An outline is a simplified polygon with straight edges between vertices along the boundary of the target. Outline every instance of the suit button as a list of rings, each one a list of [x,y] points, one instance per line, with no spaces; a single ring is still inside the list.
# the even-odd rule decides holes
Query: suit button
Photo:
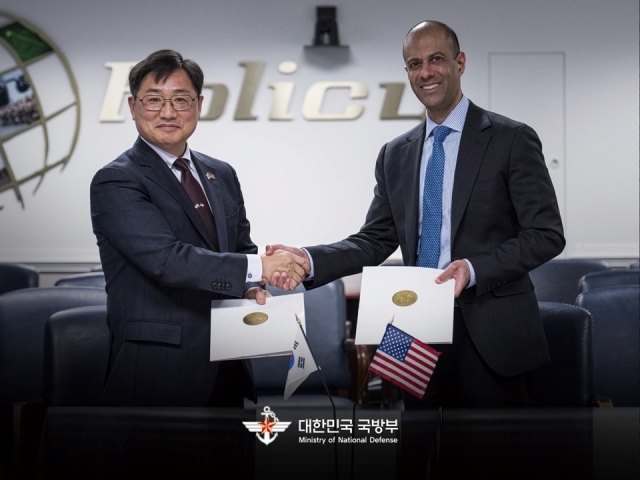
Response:
[[[230,284],[226,284],[226,291],[230,291],[232,287],[231,286]]]
[[[217,290],[217,285],[214,281],[214,283],[212,283],[212,286],[213,290]]]

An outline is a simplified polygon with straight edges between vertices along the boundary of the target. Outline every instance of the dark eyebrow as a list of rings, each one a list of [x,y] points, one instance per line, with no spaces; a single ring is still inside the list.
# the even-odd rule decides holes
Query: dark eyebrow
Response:
[[[434,57],[435,56],[441,56],[446,58],[448,56],[443,52],[438,51],[429,55],[429,57],[430,59]]]
[[[436,56],[440,56],[446,58],[447,58],[447,56],[444,52],[440,51],[437,51],[432,53],[427,56],[427,60],[429,60]],[[411,57],[406,60],[406,64],[410,64],[411,62],[418,61],[422,61],[422,57]]]
[[[145,89],[145,94],[155,94],[162,93],[163,90],[158,88],[150,88],[146,90]],[[175,89],[171,91],[174,94],[191,94],[190,90],[184,89]]]

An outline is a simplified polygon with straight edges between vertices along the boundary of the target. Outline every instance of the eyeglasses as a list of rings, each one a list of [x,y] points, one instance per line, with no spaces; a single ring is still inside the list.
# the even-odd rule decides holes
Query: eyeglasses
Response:
[[[142,103],[143,108],[149,111],[160,111],[168,100],[175,111],[183,111],[188,110],[192,107],[193,103],[197,97],[191,97],[188,95],[175,95],[168,99],[158,95],[145,95],[142,99],[136,96],[136,99]]]

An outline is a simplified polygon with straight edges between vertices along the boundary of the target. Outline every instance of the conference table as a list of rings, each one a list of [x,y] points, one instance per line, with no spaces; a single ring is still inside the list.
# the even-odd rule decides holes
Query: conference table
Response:
[[[638,408],[488,409],[438,409],[419,411],[356,409],[337,409],[279,408],[265,415],[264,405],[255,409],[82,407],[51,407],[47,409],[35,472],[42,478],[129,478],[135,474],[143,478],[210,478],[271,479],[275,477],[338,479],[472,478],[551,479],[640,478],[638,457],[640,413]]]

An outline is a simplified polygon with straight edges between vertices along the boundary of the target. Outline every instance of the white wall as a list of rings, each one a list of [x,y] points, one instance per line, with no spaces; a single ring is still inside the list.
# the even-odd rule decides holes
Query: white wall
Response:
[[[137,61],[158,48],[174,48],[203,66],[206,82],[225,83],[229,89],[229,99],[221,119],[201,123],[189,146],[235,165],[242,184],[254,240],[260,247],[272,242],[306,245],[337,240],[357,230],[363,222],[374,184],[373,169],[379,148],[387,141],[417,124],[416,120],[379,120],[384,92],[379,83],[405,81],[400,45],[407,30],[421,19],[443,20],[456,30],[468,60],[462,89],[478,105],[488,107],[489,52],[564,52],[566,60],[565,141],[566,148],[564,198],[568,256],[629,257],[638,256],[639,33],[638,0],[587,1],[583,0],[495,0],[399,1],[335,0],[326,4],[337,5],[341,42],[350,46],[349,52],[308,52],[302,47],[312,42],[316,6],[326,2],[279,0],[193,1],[154,0],[91,2],[80,0],[3,0],[0,11],[24,18],[47,34],[67,57],[78,82],[82,109],[80,135],[73,157],[65,169],[50,172],[34,195],[35,181],[23,188],[24,210],[9,190],[0,194],[0,261],[49,262],[98,262],[98,253],[90,223],[88,189],[93,173],[132,144],[137,134],[123,102],[124,123],[100,123],[99,116],[110,73],[106,61]],[[369,98],[349,101],[343,91],[329,94],[327,109],[339,111],[346,102],[365,105],[364,114],[356,121],[312,122],[302,118],[301,107],[307,87],[320,80],[365,82]],[[265,60],[266,66],[253,109],[257,121],[232,120],[244,72],[239,61]],[[273,92],[267,85],[283,81],[295,81],[291,122],[268,121]],[[422,107],[407,88],[400,113],[418,114]],[[284,59],[298,62],[298,72],[287,77],[276,70]],[[186,18],[181,22],[171,20],[179,16]]]

